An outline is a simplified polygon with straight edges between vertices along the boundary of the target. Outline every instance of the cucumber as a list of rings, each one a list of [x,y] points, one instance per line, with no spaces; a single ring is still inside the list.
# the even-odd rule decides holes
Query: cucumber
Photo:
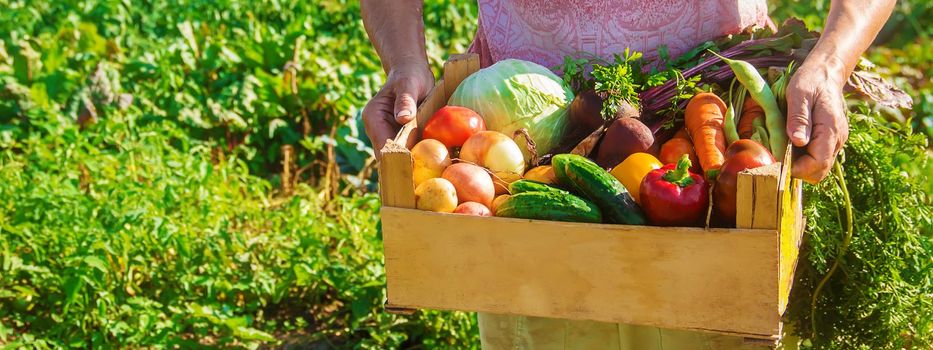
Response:
[[[512,195],[527,192],[550,192],[562,194],[570,194],[569,192],[537,181],[523,179],[511,183],[509,186],[509,191]]]
[[[569,154],[559,154],[552,157],[552,165],[559,182],[562,186],[572,189],[597,205],[608,222],[620,224],[643,225],[648,223],[643,212],[626,189],[616,178],[592,161],[582,156]]]
[[[524,192],[512,195],[497,208],[496,215],[504,217],[545,220],[575,222],[602,223],[602,215],[598,207],[593,203],[569,193],[564,193],[536,191],[534,192]]]

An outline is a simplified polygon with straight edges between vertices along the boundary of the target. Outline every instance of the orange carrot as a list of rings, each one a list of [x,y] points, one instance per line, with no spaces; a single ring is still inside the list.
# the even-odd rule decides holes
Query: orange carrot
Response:
[[[751,137],[755,130],[754,125],[754,119],[763,118],[765,114],[761,106],[750,97],[746,97],[743,104],[742,114],[739,120],[737,129],[740,138],[746,139]]]
[[[703,92],[696,95],[690,100],[685,110],[685,127],[692,140],[700,165],[705,173],[719,169],[724,161],[725,141],[723,126],[724,115],[726,110],[726,104],[715,94]]]

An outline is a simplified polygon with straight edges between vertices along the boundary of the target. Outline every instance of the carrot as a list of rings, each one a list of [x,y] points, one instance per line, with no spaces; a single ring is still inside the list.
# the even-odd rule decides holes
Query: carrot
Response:
[[[743,107],[742,114],[739,120],[738,127],[738,133],[740,138],[746,139],[751,138],[751,136],[755,131],[754,124],[754,120],[760,118],[764,117],[764,112],[760,105],[751,98],[747,97],[744,102]]]
[[[723,128],[724,116],[726,109],[725,103],[717,96],[711,93],[699,93],[690,100],[685,110],[685,127],[692,140],[699,162],[704,172],[708,174],[719,169],[724,161],[725,144],[726,142]]]
[[[659,154],[659,160],[664,164],[676,164],[681,157],[685,154],[687,154],[693,166],[698,168],[699,164],[697,158],[693,145],[688,136],[685,129],[680,129],[673,137],[662,145]]]

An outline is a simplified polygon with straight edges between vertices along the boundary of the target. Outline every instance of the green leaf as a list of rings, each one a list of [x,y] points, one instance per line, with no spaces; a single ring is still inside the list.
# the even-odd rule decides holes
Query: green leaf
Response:
[[[63,285],[63,290],[65,295],[65,299],[63,309],[63,314],[67,314],[70,306],[74,303],[81,290],[85,284],[83,277],[71,276],[66,279]]]
[[[240,338],[244,340],[255,340],[267,342],[273,342],[277,339],[272,335],[268,333],[252,328],[248,327],[239,327],[234,329],[234,334]]]
[[[200,56],[200,52],[198,43],[194,34],[194,30],[192,25],[190,21],[183,21],[185,22],[178,23],[177,27],[185,40],[188,46],[194,53],[195,57]]]
[[[96,256],[85,256],[84,261],[87,265],[100,271],[104,273],[108,272],[108,264],[102,259]]]

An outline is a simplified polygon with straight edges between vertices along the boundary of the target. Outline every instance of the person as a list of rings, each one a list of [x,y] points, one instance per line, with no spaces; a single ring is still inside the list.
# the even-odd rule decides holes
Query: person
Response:
[[[608,59],[628,47],[652,57],[660,45],[667,46],[672,58],[705,41],[739,32],[748,27],[769,25],[766,0],[716,0],[712,1],[684,0],[649,1],[645,0],[607,1],[537,0],[479,0],[479,24],[470,52],[479,53],[482,67],[507,58],[525,59],[550,68],[559,64],[565,55],[586,52]],[[792,175],[811,183],[818,183],[829,173],[836,156],[848,139],[848,125],[842,91],[847,79],[893,10],[895,0],[832,0],[824,30],[816,45],[792,77],[787,88],[787,133],[793,145],[804,150],[793,162]],[[435,83],[426,55],[421,0],[361,0],[361,10],[365,28],[382,62],[387,78],[383,87],[366,105],[362,114],[367,132],[377,153],[389,138],[393,138],[401,126],[414,118],[418,101],[425,97]],[[479,323],[483,348],[514,348],[557,349],[576,348],[651,349],[738,348],[743,346],[738,338],[634,326],[498,315],[479,314]]]

